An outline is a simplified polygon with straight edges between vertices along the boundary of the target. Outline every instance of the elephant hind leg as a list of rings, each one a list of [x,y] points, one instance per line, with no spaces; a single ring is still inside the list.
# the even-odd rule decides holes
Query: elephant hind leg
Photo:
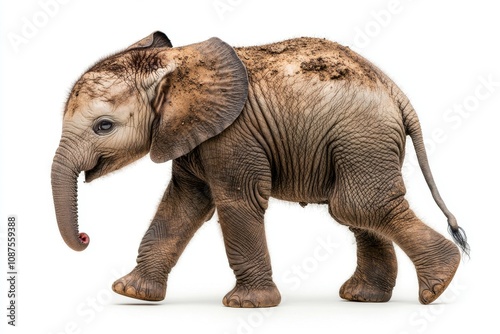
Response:
[[[342,286],[339,293],[341,298],[352,301],[373,302],[385,302],[389,301],[392,295],[392,291],[395,285],[397,273],[397,260],[392,242],[378,234],[368,230],[360,229],[351,227],[350,229],[355,235],[357,246],[357,267],[354,274]]]
[[[355,300],[369,299],[370,289],[359,282],[367,281],[368,278],[372,280],[372,286],[389,287],[395,278],[396,268],[387,270],[387,266],[391,267],[395,265],[395,257],[392,249],[388,242],[393,241],[407,254],[414,264],[417,272],[419,287],[419,299],[422,304],[429,304],[438,298],[450,283],[458,267],[460,260],[460,254],[458,249],[452,242],[423,223],[409,207],[408,203],[404,198],[405,189],[401,175],[372,172],[361,174],[365,177],[356,179],[356,175],[351,175],[348,181],[339,176],[334,194],[330,202],[330,213],[338,221],[343,224],[354,228],[358,245],[358,267],[356,272],[341,290],[341,297],[352,297],[352,291],[362,291],[365,296],[346,299]],[[386,275],[386,281],[379,282],[379,277]],[[370,272],[375,266],[379,271]],[[356,232],[358,228],[363,232]]]
[[[417,272],[419,287],[419,301],[423,304],[428,304],[433,302],[442,294],[451,282],[458,268],[461,256],[458,248],[454,243],[426,225],[416,216],[412,210],[408,208],[407,210],[397,215],[382,228],[384,234],[389,238],[393,239],[410,258],[414,264]]]

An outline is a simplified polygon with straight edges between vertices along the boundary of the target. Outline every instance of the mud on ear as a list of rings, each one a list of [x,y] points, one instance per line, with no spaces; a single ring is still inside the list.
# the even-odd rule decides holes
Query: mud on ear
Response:
[[[204,42],[180,48],[175,59],[175,69],[164,77],[156,89],[156,95],[153,105],[157,118],[153,133],[150,155],[153,162],[163,162],[175,159],[186,154],[203,142],[219,134],[234,122],[241,112],[247,99],[248,89],[248,81],[246,69],[232,47],[216,37]]]

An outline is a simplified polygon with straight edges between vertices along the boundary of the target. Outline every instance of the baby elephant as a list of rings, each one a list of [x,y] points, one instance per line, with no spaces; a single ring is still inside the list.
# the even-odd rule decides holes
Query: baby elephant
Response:
[[[450,284],[461,258],[458,247],[422,222],[408,206],[401,172],[407,134],[412,138],[421,169],[436,202],[446,216],[452,236],[465,254],[469,250],[465,235],[439,195],[429,167],[418,118],[408,99],[394,83],[375,66],[348,48],[323,39],[300,38],[262,46],[233,48],[217,38],[174,49],[166,35],[156,32],[126,49],[97,63],[75,83],[65,108],[61,141],[53,161],[51,177],[56,216],[61,235],[69,247],[80,252],[89,245],[89,235],[79,232],[77,213],[77,177],[83,170],[87,183],[147,155],[156,163],[173,160],[172,177],[150,226],[141,243],[135,269],[112,285],[114,291],[125,296],[152,301],[164,300],[168,276],[192,236],[217,210],[229,263],[236,277],[236,285],[223,299],[223,304],[232,307],[269,307],[279,305],[281,296],[272,278],[272,268],[265,237],[264,216],[270,197],[293,202],[327,204],[332,217],[354,233],[357,244],[357,267],[353,275],[340,289],[340,297],[354,301],[385,302],[390,300],[397,276],[397,264],[393,242],[400,246],[414,263],[418,277],[420,303],[432,303]]]

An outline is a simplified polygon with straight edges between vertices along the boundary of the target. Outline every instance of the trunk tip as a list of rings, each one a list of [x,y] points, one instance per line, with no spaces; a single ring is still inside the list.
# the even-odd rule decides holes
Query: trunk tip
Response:
[[[82,244],[87,245],[88,245],[90,241],[90,237],[87,234],[82,232],[82,233],[79,234],[79,239]]]
[[[89,238],[88,234],[81,232],[78,236],[78,241],[79,239],[78,246],[76,247],[70,247],[76,251],[81,251],[85,250],[88,246],[90,241],[90,236]]]

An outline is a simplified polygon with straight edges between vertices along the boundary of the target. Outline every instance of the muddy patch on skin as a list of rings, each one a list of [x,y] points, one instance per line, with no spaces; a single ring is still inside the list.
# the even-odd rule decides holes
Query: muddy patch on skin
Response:
[[[319,72],[320,80],[324,81],[329,79],[334,80],[349,76],[349,68],[343,64],[337,63],[330,63],[326,61],[321,57],[319,57],[309,61],[300,63],[300,68],[305,71]]]
[[[269,77],[278,75],[291,76],[300,74],[305,77],[317,77],[320,81],[337,80],[346,80],[373,87],[379,82],[377,74],[370,63],[347,47],[324,39],[304,37],[261,46],[236,48],[237,53],[246,66],[250,76]]]
[[[324,60],[322,57],[318,57],[318,58],[310,60],[310,61],[301,63],[300,68],[306,71],[323,71],[327,69],[328,65]]]

